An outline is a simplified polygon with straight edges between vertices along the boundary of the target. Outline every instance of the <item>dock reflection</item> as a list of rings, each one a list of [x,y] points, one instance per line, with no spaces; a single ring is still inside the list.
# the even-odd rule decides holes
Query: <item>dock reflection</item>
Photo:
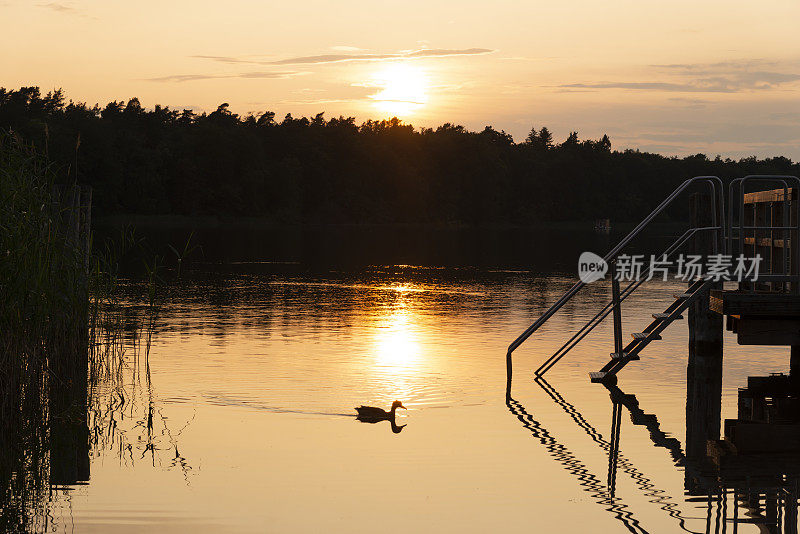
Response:
[[[576,478],[582,490],[588,493],[596,503],[602,506],[624,525],[627,530],[633,533],[647,533],[629,507],[613,495],[613,488],[604,484],[597,476],[590,472],[586,465],[566,447],[557,441],[549,431],[527,411],[521,403],[509,395],[506,398],[506,404],[510,412],[517,417],[524,427],[544,446],[547,451],[568,473]]]
[[[666,449],[670,457],[670,464],[684,472],[684,501],[693,505],[705,503],[705,533],[737,532],[741,525],[754,525],[760,532],[794,534],[798,533],[798,501],[800,486],[800,455],[789,451],[755,454],[741,453],[729,444],[731,436],[726,432],[727,441],[709,442],[708,454],[698,457],[687,458],[680,441],[662,431],[657,415],[644,412],[635,395],[625,393],[616,385],[607,384],[612,412],[611,436],[607,440],[586,418],[551,385],[542,378],[537,378],[536,382],[554,403],[566,412],[572,421],[587,434],[594,443],[608,454],[609,462],[606,484],[601,483],[574,454],[561,444],[507,392],[507,407],[547,449],[551,456],[579,481],[580,485],[632,532],[646,532],[634,515],[634,511],[615,494],[618,471],[627,474],[650,501],[656,503],[683,531],[692,532],[676,500],[665,491],[657,488],[653,481],[636,468],[620,451],[622,408],[628,411],[632,424],[646,428],[654,447]],[[753,392],[744,391],[745,398]]]
[[[601,433],[570,403],[551,385],[544,378],[540,377],[535,381],[558,406],[562,408],[579,427],[602,449],[609,455],[608,484],[612,495],[616,490],[616,478],[618,467],[630,477],[634,483],[650,501],[656,504],[685,531],[690,532],[677,503],[666,491],[657,487],[651,479],[634,466],[632,462],[620,452],[621,421],[622,407],[640,411],[634,396],[626,396],[615,386],[609,386],[612,414],[611,436],[609,440],[604,439]],[[659,433],[656,416],[636,417],[635,424],[647,421]],[[679,440],[671,443],[661,431],[662,436],[673,447],[677,444],[678,454],[682,456]]]

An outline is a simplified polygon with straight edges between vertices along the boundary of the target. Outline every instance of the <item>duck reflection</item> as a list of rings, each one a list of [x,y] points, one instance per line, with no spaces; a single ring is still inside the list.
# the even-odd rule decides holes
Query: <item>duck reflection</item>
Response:
[[[395,400],[392,405],[390,411],[386,411],[380,408],[363,405],[355,408],[357,415],[356,419],[360,422],[373,424],[382,421],[390,421],[392,433],[399,434],[406,425],[396,425],[396,408],[406,409],[399,400]]]

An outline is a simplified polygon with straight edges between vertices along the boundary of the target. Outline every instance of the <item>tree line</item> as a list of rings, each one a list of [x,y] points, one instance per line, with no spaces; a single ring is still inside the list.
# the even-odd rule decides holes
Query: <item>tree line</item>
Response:
[[[61,181],[89,184],[94,187],[94,211],[101,215],[124,213],[235,216],[259,216],[278,223],[409,223],[526,224],[541,221],[583,220],[608,217],[615,220],[639,220],[686,178],[697,175],[716,175],[726,179],[751,174],[800,174],[800,165],[784,157],[731,159],[709,158],[702,154],[679,158],[632,150],[615,151],[607,135],[598,140],[580,140],[576,131],[558,143],[546,127],[532,128],[527,138],[517,144],[509,134],[487,126],[480,132],[449,123],[433,128],[416,128],[395,118],[358,124],[353,117],[325,118],[323,112],[311,117],[277,119],[273,111],[239,116],[222,103],[214,112],[201,114],[159,106],[146,110],[137,98],[93,106],[67,100],[60,89],[43,94],[37,86],[12,90],[0,88],[0,127],[37,146],[50,160]]]

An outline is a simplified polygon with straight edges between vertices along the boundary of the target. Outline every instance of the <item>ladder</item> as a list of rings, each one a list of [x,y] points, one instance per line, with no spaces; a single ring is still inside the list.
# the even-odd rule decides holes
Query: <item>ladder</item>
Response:
[[[622,344],[621,304],[649,278],[650,268],[646,269],[637,280],[633,280],[625,287],[620,289],[617,267],[624,250],[643,230],[679,196],[694,185],[703,184],[709,186],[711,203],[711,225],[689,229],[669,246],[659,257],[667,258],[700,232],[711,233],[713,254],[724,253],[732,256],[735,250],[742,252],[749,239],[755,243],[756,232],[768,234],[771,243],[775,235],[785,243],[800,233],[800,211],[790,217],[790,196],[800,194],[800,179],[794,176],[750,175],[730,181],[729,188],[729,208],[726,213],[724,202],[724,185],[717,176],[697,176],[684,181],[603,258],[608,265],[611,276],[612,299],[585,324],[535,371],[536,378],[540,378],[609,315],[613,316],[614,348],[609,361],[597,372],[590,373],[590,381],[607,384],[614,383],[618,372],[632,361],[640,359],[640,354],[650,343],[661,339],[661,333],[672,323],[683,318],[682,313],[700,298],[706,298],[712,287],[719,280],[697,279],[662,312],[654,313],[652,322],[641,332],[633,333],[631,342]],[[783,188],[775,196],[782,205],[782,220],[765,225],[753,215],[748,223],[745,211],[745,185],[752,182],[777,184]],[[792,275],[793,261],[800,267],[800,246],[795,247],[790,244],[777,259],[768,274],[758,278],[785,290],[787,282],[792,283],[791,292],[800,293],[800,274]],[[538,319],[510,344],[506,353],[507,373],[507,395],[511,395],[512,353],[588,284],[581,281],[573,286]],[[753,282],[740,283],[740,289],[755,289]],[[738,210],[738,225],[733,216]],[[799,210],[796,198],[793,206]],[[789,250],[796,257],[790,259]],[[779,272],[774,274],[773,267]]]
[[[640,360],[639,353],[653,341],[662,340],[660,334],[675,321],[683,318],[682,312],[686,309],[703,294],[709,289],[712,282],[705,280],[697,280],[690,285],[686,292],[675,296],[674,302],[662,312],[652,314],[653,320],[642,332],[632,333],[632,341],[627,344],[621,352],[611,353],[611,359],[599,372],[590,372],[590,381],[597,383],[604,383],[614,376],[631,361]]]
[[[616,375],[629,361],[639,360],[639,353],[653,341],[661,339],[660,333],[676,320],[682,319],[682,312],[709,289],[710,282],[698,279],[664,311],[653,315],[653,320],[643,331],[632,335],[633,340],[624,347],[622,343],[621,303],[641,286],[649,272],[649,267],[638,280],[632,280],[624,289],[620,289],[617,273],[617,261],[627,246],[660,214],[679,196],[693,185],[704,184],[709,187],[711,199],[712,225],[689,229],[669,246],[660,257],[667,257],[678,250],[691,238],[700,232],[712,232],[715,252],[722,246],[726,245],[723,184],[717,176],[697,176],[683,182],[603,258],[610,268],[612,287],[612,300],[607,304],[536,370],[535,375],[540,378],[609,315],[613,315],[615,349],[609,362],[598,372],[590,373],[591,382],[603,382],[616,380]],[[507,394],[510,390],[512,370],[512,353],[566,304],[587,284],[581,280],[573,286],[535,322],[522,333],[509,345],[506,356],[507,370]]]

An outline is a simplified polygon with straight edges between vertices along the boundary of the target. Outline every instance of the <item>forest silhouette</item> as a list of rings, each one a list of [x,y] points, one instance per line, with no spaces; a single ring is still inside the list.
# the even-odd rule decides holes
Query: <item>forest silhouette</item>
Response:
[[[277,120],[273,111],[239,116],[222,103],[215,112],[201,114],[159,106],[145,110],[137,98],[92,106],[67,100],[61,89],[42,94],[38,87],[23,87],[18,90],[0,89],[0,128],[11,131],[47,154],[62,181],[93,185],[95,214],[164,214],[194,216],[256,216],[275,223],[327,223],[526,224],[542,221],[584,220],[609,217],[614,220],[638,220],[688,176],[715,175],[728,179],[749,174],[800,174],[800,165],[786,158],[711,159],[702,154],[679,158],[632,150],[616,151],[607,136],[599,140],[580,140],[576,131],[559,143],[546,127],[534,128],[525,140],[516,144],[510,135],[487,126],[477,133],[449,123],[433,128],[416,128],[397,119],[356,123],[354,118],[292,117]]]

